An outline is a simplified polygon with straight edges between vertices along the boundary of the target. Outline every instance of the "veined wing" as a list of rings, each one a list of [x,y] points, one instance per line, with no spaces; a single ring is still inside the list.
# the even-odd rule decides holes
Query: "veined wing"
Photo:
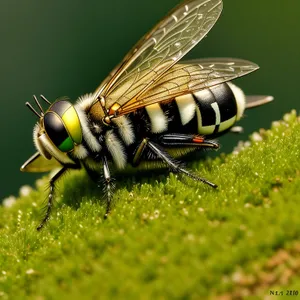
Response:
[[[107,108],[110,108],[116,102],[121,106],[128,102],[134,101],[144,92],[180,59],[196,45],[208,32],[213,26],[217,20],[222,10],[222,0],[189,0],[182,3],[174,9],[159,23],[149,33],[145,35],[114,70],[114,74],[109,76],[94,93],[95,101],[102,95],[105,99]]]
[[[188,61],[184,61],[175,65],[167,72],[148,90],[138,99],[126,103],[116,111],[116,115],[123,115],[145,106],[159,102],[171,100],[176,97],[220,84],[245,75],[258,69],[259,67],[255,64],[246,60],[229,58],[209,58],[207,59],[203,59]]]

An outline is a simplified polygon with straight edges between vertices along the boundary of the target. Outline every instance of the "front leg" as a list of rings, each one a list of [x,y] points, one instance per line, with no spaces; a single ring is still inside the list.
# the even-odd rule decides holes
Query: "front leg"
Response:
[[[58,179],[67,171],[68,167],[65,166],[59,170],[50,180],[49,184],[51,185],[49,187],[50,191],[48,197],[48,199],[46,211],[45,215],[40,224],[37,228],[38,231],[42,229],[48,220],[49,220],[52,209],[53,203],[54,194],[55,190],[55,185]]]

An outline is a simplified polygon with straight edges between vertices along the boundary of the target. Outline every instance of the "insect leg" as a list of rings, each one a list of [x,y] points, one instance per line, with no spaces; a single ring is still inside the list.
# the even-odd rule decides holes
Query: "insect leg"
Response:
[[[37,228],[38,231],[42,229],[48,220],[49,220],[52,209],[54,193],[55,191],[55,184],[58,179],[64,174],[69,167],[64,166],[64,167],[57,172],[50,180],[49,185],[50,183],[50,191],[48,197],[47,207],[45,215],[40,224]]]
[[[197,181],[200,181],[214,188],[218,187],[217,186],[217,185],[205,179],[206,178],[199,177],[193,174],[189,171],[184,168],[167,153],[158,145],[154,143],[151,141],[147,140],[147,145],[150,151],[151,151],[159,158],[170,167],[170,169],[174,171],[175,172],[182,173],[193,179]]]
[[[142,155],[147,147],[148,138],[144,138],[137,148],[134,154],[133,160],[132,161],[132,165],[134,166],[138,166],[141,160],[142,156]]]
[[[162,145],[172,147],[193,146],[191,147],[211,148],[218,149],[220,145],[216,142],[212,140],[206,140],[203,136],[188,134],[180,134],[174,133],[176,134],[166,134],[162,135],[159,137],[159,141]]]
[[[104,197],[106,201],[106,206],[107,204],[106,211],[104,217],[105,218],[107,218],[111,208],[111,204],[113,193],[114,188],[115,186],[113,182],[113,178],[111,178],[110,172],[107,159],[104,155],[102,158],[103,167],[103,171],[102,175],[104,180],[102,180],[101,175],[99,172],[94,170],[90,168],[87,164],[83,163],[85,169],[90,178],[100,186],[99,183],[104,184],[104,191],[105,195]]]
[[[113,180],[111,177],[107,159],[106,156],[104,156],[102,157],[103,167],[103,172],[105,188],[106,198],[107,196],[106,211],[104,217],[105,218],[107,218],[110,212],[111,208],[111,202],[113,195],[114,186]]]

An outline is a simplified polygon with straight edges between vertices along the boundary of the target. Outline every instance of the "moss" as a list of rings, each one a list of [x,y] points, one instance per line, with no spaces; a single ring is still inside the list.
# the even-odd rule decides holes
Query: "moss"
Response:
[[[259,134],[253,134],[251,143],[240,144],[238,149],[229,155],[221,155],[214,159],[189,162],[189,168],[218,184],[219,188],[215,190],[194,182],[189,179],[181,180],[172,174],[156,172],[133,173],[129,170],[129,176],[120,179],[115,195],[115,208],[107,221],[102,218],[106,207],[99,200],[101,191],[88,179],[84,172],[71,172],[61,181],[55,213],[45,229],[39,233],[35,230],[40,214],[41,201],[46,197],[44,187],[40,187],[17,200],[12,207],[0,207],[0,294],[2,298],[55,299],[84,299],[99,298],[103,299],[204,298],[221,296],[237,298],[248,295],[262,297],[269,294],[270,288],[285,289],[299,286],[299,274],[290,267],[292,274],[284,281],[278,270],[271,273],[265,269],[271,259],[280,251],[290,251],[291,263],[299,263],[300,247],[296,247],[300,234],[299,199],[300,191],[300,134],[300,122],[294,110],[280,122],[274,122],[270,130],[261,130]],[[272,275],[274,280],[266,280]],[[269,274],[266,278],[262,274]]]

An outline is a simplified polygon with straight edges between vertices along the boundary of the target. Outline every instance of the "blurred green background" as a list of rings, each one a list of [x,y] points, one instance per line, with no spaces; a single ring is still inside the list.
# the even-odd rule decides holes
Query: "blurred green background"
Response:
[[[30,0],[24,1],[2,0],[0,12],[1,51],[0,55],[1,65],[0,69],[1,83],[1,127],[2,131],[1,152],[1,180],[0,199],[11,194],[18,195],[19,185],[32,184],[36,177],[32,174],[24,174],[19,171],[21,164],[35,151],[32,140],[32,128],[37,119],[23,104],[27,101],[32,101],[32,94],[43,94],[52,101],[59,96],[69,96],[73,101],[80,95],[93,91],[113,67],[117,64],[136,41],[173,7],[180,2],[176,0],[163,0],[141,1],[136,0],[84,1],[47,1]],[[220,139],[223,146],[222,151],[231,151],[238,140],[245,139],[253,131],[263,127],[269,127],[272,121],[281,118],[282,114],[294,108],[299,109],[300,31],[299,15],[300,11],[300,0],[255,0],[247,1],[225,0],[223,14],[207,38],[188,54],[187,58],[212,57],[235,57],[248,59],[260,65],[261,69],[255,73],[236,81],[248,94],[272,94],[276,101],[264,107],[249,111],[240,124],[246,129],[242,136],[229,135]]]

